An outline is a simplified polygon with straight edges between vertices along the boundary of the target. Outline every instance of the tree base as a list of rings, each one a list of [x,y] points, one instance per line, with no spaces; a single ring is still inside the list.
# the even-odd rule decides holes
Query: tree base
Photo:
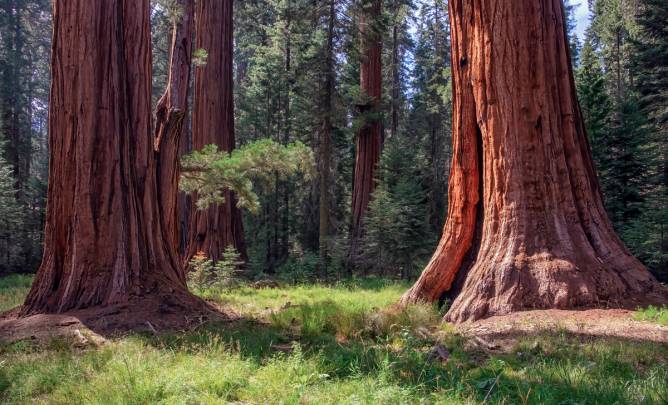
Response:
[[[22,306],[0,314],[0,341],[9,342],[27,339],[49,339],[53,337],[61,337],[74,336],[82,330],[89,331],[93,334],[102,337],[134,332],[144,332],[155,333],[190,330],[211,321],[229,321],[239,318],[236,314],[223,312],[196,296],[190,294],[156,295],[133,297],[125,303],[74,310],[57,314],[33,313],[21,315]]]
[[[508,314],[514,312],[538,309],[611,308],[635,309],[640,306],[655,304],[663,304],[668,302],[668,289],[656,281],[653,276],[634,259],[628,260],[621,270],[613,270],[601,263],[593,264],[585,269],[577,267],[570,261],[550,257],[545,254],[523,260],[516,258],[510,264],[480,265],[473,265],[462,288],[443,319],[450,322],[458,322],[473,321],[492,316]]]

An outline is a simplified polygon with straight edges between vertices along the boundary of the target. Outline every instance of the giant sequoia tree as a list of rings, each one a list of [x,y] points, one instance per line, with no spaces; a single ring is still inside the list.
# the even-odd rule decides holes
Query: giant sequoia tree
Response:
[[[448,218],[437,250],[417,282],[401,299],[404,303],[422,300],[435,301],[447,297],[444,293],[452,288],[454,300],[445,319],[463,321],[530,308],[560,308],[591,305],[633,303],[635,299],[663,293],[651,274],[629,252],[615,233],[605,211],[575,93],[562,0],[523,0],[511,1],[451,0],[449,4],[452,29],[453,107],[453,158],[450,177]]]
[[[379,162],[381,149],[381,122],[378,116],[382,89],[382,71],[381,67],[382,53],[382,36],[378,26],[381,12],[381,0],[364,0],[361,5],[362,11],[360,16],[359,27],[361,39],[360,59],[360,85],[361,99],[358,107],[362,116],[363,121],[357,134],[355,146],[355,160],[352,201],[352,221],[353,255],[363,230],[363,217],[367,210],[375,184],[375,173]]]
[[[210,144],[216,144],[221,150],[230,151],[235,148],[233,89],[233,0],[199,0],[196,7],[196,48],[206,51],[206,63],[196,67],[193,122],[193,149],[199,149]],[[243,258],[247,259],[243,230],[242,216],[233,194],[227,190],[224,203],[202,210],[194,210],[191,217],[190,228],[190,237],[187,249],[186,260],[192,257],[198,252],[202,252],[216,262],[228,246],[233,246],[240,252]]]
[[[149,22],[149,0],[54,0],[53,5],[52,84],[49,119],[50,151],[48,201],[43,260],[23,309],[23,314],[64,312],[73,309],[139,302],[144,307],[150,302],[163,306],[168,302],[196,302],[187,290],[177,255],[161,220],[157,179],[158,166],[151,129],[151,48]]]

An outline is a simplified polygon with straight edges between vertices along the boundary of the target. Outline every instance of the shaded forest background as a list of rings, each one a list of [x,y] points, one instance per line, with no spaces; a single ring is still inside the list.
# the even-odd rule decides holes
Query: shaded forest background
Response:
[[[450,48],[447,0],[384,0],[382,14],[370,25],[382,35],[382,121],[383,149],[376,187],[365,221],[365,234],[351,266],[348,258],[356,132],[368,117],[359,113],[360,85],[360,3],[350,0],[240,0],[235,2],[234,31],[235,132],[238,146],[267,137],[284,144],[299,140],[313,149],[319,169],[327,165],[331,172],[324,189],[322,175],[304,185],[280,180],[261,194],[258,213],[243,213],[250,270],[300,281],[316,276],[371,275],[410,278],[417,276],[433,251],[446,215],[451,123]],[[589,0],[591,23],[583,39],[576,36],[572,2],[567,7],[572,62],[575,68],[578,94],[608,212],[626,245],[660,280],[668,280],[668,34],[668,3],[664,0]],[[52,4],[47,0],[0,0],[0,272],[34,272],[39,264],[46,203],[47,161],[47,127]],[[173,20],[179,11],[172,0],[155,0],[152,5],[154,104],[165,90]],[[206,63],[206,50],[195,51],[195,63]],[[326,146],[322,134],[323,123],[328,123],[331,137]],[[332,70],[328,65],[328,36],[332,38]],[[329,82],[334,85],[330,104],[325,102]]]

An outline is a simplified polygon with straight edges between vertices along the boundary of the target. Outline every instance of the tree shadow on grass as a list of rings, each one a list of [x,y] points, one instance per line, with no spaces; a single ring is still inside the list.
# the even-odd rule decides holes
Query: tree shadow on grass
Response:
[[[464,397],[494,403],[660,403],[668,396],[668,368],[666,363],[656,363],[655,358],[668,359],[668,348],[651,342],[640,343],[621,338],[595,338],[559,331],[528,334],[509,350],[493,352],[480,347],[467,338],[455,335],[442,339],[420,338],[409,332],[401,332],[394,336],[366,336],[341,342],[328,331],[303,335],[296,334],[290,328],[253,321],[243,320],[237,322],[222,324],[210,324],[198,331],[179,335],[141,336],[146,343],[160,349],[179,351],[199,350],[213,344],[224,344],[243,359],[263,364],[272,359],[291,355],[290,344],[297,344],[304,359],[315,359],[322,371],[337,379],[353,379],[363,377],[382,378],[404,388],[413,389],[422,394],[454,390]],[[444,361],[432,357],[430,350],[435,345],[444,345],[450,357]]]
[[[668,346],[648,342],[639,342],[621,338],[601,338],[558,330],[517,335],[497,336],[493,339],[515,338],[514,345],[492,350],[475,342],[474,338],[436,330],[427,336],[422,336],[417,329],[430,323],[401,313],[389,320],[391,327],[385,329],[373,323],[369,313],[365,313],[364,323],[354,322],[355,335],[340,336],[341,323],[350,318],[349,308],[324,299],[315,303],[284,308],[270,321],[251,319],[205,323],[191,331],[158,333],[146,331],[126,335],[160,351],[199,354],[215,357],[223,351],[234,354],[261,367],[271,362],[297,358],[299,362],[308,362],[330,378],[339,381],[363,378],[401,387],[414,392],[417,397],[447,393],[476,402],[508,403],[662,403],[668,396]],[[432,349],[440,344],[448,351],[445,359],[433,358]]]

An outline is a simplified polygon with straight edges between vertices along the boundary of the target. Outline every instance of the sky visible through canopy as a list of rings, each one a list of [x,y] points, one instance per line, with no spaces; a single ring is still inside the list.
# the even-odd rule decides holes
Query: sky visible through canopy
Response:
[[[586,0],[580,0],[580,2],[570,1],[577,6],[574,11],[577,25],[576,29],[576,33],[578,38],[581,42],[584,40],[585,32],[590,23],[588,6]]]

